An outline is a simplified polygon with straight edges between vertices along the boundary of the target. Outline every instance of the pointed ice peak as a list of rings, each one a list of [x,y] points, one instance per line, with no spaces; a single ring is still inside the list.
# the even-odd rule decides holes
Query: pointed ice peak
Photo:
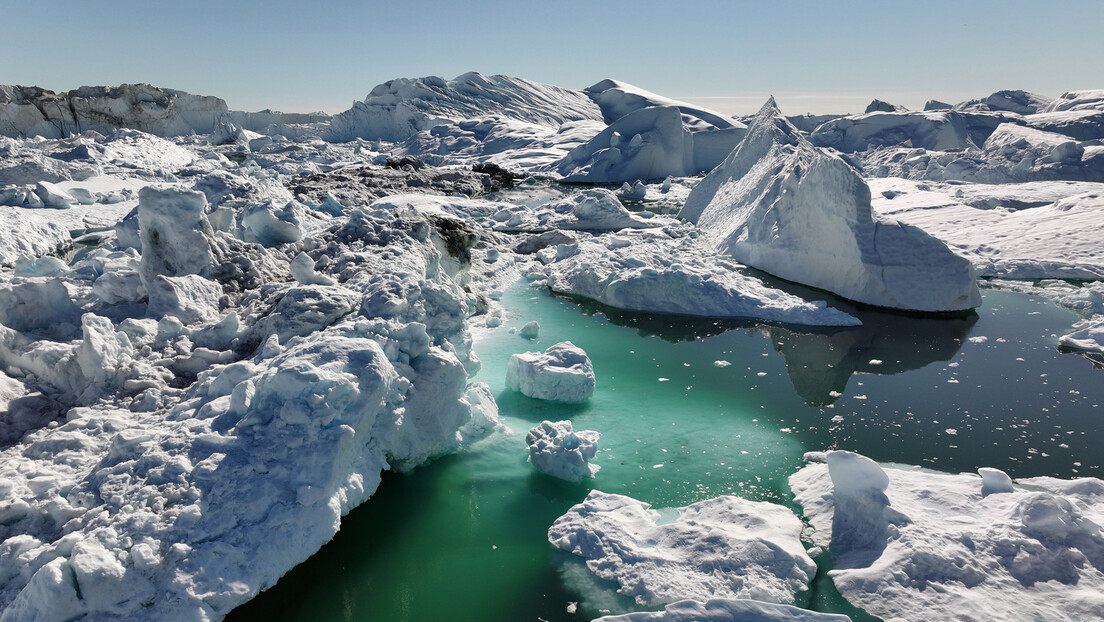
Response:
[[[781,112],[772,94],[749,123],[748,136],[754,135],[758,137],[769,133],[771,142],[779,142],[795,145],[805,141],[796,128]],[[767,128],[774,128],[773,131]],[[748,142],[747,137],[744,142]]]

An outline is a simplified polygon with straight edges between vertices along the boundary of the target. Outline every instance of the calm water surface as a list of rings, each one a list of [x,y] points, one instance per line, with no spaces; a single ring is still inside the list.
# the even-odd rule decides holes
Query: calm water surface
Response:
[[[511,319],[476,342],[484,367],[476,379],[491,384],[509,432],[498,433],[404,476],[388,476],[373,499],[347,516],[336,539],[262,595],[233,613],[228,620],[486,621],[589,620],[606,610],[620,612],[634,608],[610,585],[596,580],[577,558],[552,550],[545,537],[551,523],[592,489],[629,495],[661,507],[679,506],[723,494],[791,504],[786,478],[800,466],[803,452],[835,448],[856,450],[876,460],[916,464],[955,473],[992,465],[1014,476],[1104,476],[1103,372],[1081,356],[1057,352],[1057,339],[1078,318],[1042,299],[988,290],[978,313],[960,317],[918,318],[838,305],[862,318],[861,329],[823,330],[628,314],[563,298],[520,284],[503,297]],[[586,349],[596,368],[598,390],[584,405],[557,405],[530,399],[503,388],[507,359],[515,352],[543,349],[564,339]],[[576,428],[602,432],[596,479],[572,485],[535,472],[526,462],[525,432],[544,419],[571,419]],[[827,581],[821,580],[798,598],[798,605],[864,617],[843,603]],[[509,331],[532,319],[541,323],[540,337],[532,342]]]

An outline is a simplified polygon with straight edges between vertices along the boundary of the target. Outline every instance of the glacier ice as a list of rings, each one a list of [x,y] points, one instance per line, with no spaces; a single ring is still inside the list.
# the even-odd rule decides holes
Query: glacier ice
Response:
[[[913,226],[878,218],[871,211],[869,187],[845,161],[811,145],[780,113],[771,98],[761,109],[739,147],[692,190],[679,216],[697,224],[714,248],[748,265],[786,279],[826,289],[844,297],[872,305],[916,311],[949,311],[970,309],[980,305],[980,296],[970,262],[950,251],[945,244]]]

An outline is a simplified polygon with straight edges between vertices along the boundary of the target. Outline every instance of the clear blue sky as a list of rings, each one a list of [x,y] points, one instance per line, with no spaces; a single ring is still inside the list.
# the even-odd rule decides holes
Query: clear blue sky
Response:
[[[523,2],[394,0],[387,2],[256,0],[98,0],[0,0],[5,34],[0,46],[0,84],[36,85],[55,90],[139,81],[224,98],[233,109],[341,112],[377,84],[396,77],[455,76],[468,71],[517,76],[579,89],[610,76],[668,96],[690,99],[732,114],[754,112],[772,92],[785,113],[858,112],[874,97],[916,108],[932,97],[952,103],[1015,87],[1054,97],[1067,90],[1104,87],[1104,0],[1030,2],[974,0],[788,1],[777,2],[612,0]]]

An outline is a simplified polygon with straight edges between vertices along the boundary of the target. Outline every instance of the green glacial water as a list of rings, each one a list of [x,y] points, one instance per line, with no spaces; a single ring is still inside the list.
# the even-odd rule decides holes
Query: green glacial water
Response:
[[[916,464],[951,472],[994,466],[1014,476],[1104,476],[1103,372],[1083,357],[1057,352],[1057,339],[1077,318],[1043,299],[988,290],[976,315],[924,319],[835,304],[861,317],[861,329],[827,330],[628,314],[548,294],[521,283],[503,296],[510,320],[476,340],[483,368],[475,379],[490,383],[509,432],[494,434],[458,454],[440,458],[410,474],[387,476],[374,498],[347,516],[336,539],[266,593],[234,612],[228,620],[486,621],[589,620],[604,610],[619,612],[633,607],[609,585],[596,581],[580,561],[552,549],[545,538],[549,525],[593,488],[631,496],[659,507],[679,506],[724,494],[791,504],[786,478],[800,466],[803,452],[835,448],[856,450],[876,460]],[[566,339],[587,351],[595,366],[598,389],[590,401],[581,405],[559,405],[531,399],[504,389],[505,368],[511,353],[542,349]],[[572,485],[538,473],[526,463],[525,432],[544,419],[571,419],[576,429],[600,430],[599,473],[594,480]],[[822,579],[797,604],[856,615]],[[540,337],[532,342],[510,331],[533,319],[541,323]]]

